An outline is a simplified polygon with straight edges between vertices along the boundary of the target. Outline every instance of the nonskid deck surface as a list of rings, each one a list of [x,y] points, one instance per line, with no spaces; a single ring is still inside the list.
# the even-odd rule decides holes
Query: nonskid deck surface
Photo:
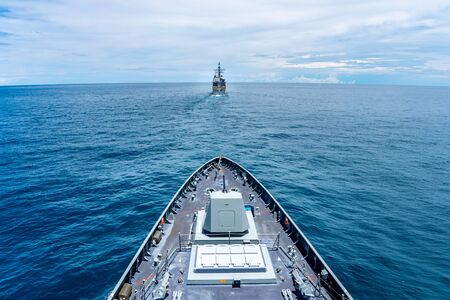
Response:
[[[131,278],[132,292],[130,299],[153,299],[151,292],[166,271],[170,272],[169,289],[166,299],[174,299],[181,292],[181,299],[242,299],[255,296],[264,299],[283,299],[282,290],[288,290],[292,292],[291,298],[284,299],[312,299],[316,297],[304,298],[295,288],[291,273],[293,261],[285,251],[290,247],[296,250],[295,262],[302,270],[305,276],[323,292],[316,299],[331,299],[325,290],[318,285],[318,278],[311,268],[306,262],[277,218],[277,214],[272,212],[270,208],[250,185],[246,183],[245,179],[232,169],[216,164],[205,172],[199,174],[190,189],[185,191],[178,206],[165,223],[161,224],[163,232],[162,238],[158,245],[149,248],[146,252],[145,260],[140,263],[138,269]],[[244,203],[252,205],[255,209],[254,219],[259,239],[258,243],[267,246],[276,276],[276,283],[268,284],[243,284],[239,287],[233,287],[229,284],[219,285],[188,285],[187,280],[190,256],[193,242],[191,238],[194,225],[194,215],[205,208],[209,200],[209,190],[222,191],[224,179],[226,189],[239,191],[243,195]],[[154,259],[159,255],[161,259],[161,263],[155,267]]]

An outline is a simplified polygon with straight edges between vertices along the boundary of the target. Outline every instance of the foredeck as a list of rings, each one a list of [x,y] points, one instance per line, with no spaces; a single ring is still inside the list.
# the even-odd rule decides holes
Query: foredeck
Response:
[[[142,253],[138,255],[136,261],[130,264],[129,271],[122,277],[124,281],[116,286],[115,293],[110,296],[111,299],[119,299],[119,289],[126,281],[132,285],[131,299],[152,299],[152,291],[167,271],[170,273],[169,289],[165,299],[242,299],[256,296],[265,299],[352,299],[350,296],[296,226],[265,190],[250,174],[229,160],[217,158],[194,174],[174,198],[157,226],[163,233],[159,244],[151,243],[151,234],[141,248]],[[223,180],[227,190],[235,190],[241,192],[245,203],[254,207],[254,219],[259,240],[250,242],[267,246],[276,277],[276,283],[266,284],[243,284],[238,287],[233,287],[229,284],[217,285],[188,284],[188,273],[191,251],[195,242],[193,236],[199,210],[205,209],[209,200],[209,190],[223,190]],[[303,295],[294,283],[292,271],[297,268],[313,290],[314,296]],[[222,243],[232,243],[231,237],[227,242],[226,236]],[[323,279],[318,273],[325,271]],[[283,290],[292,292],[284,296]],[[295,249],[295,255],[288,249]],[[310,265],[312,256],[314,265]],[[155,258],[161,263],[155,264]]]

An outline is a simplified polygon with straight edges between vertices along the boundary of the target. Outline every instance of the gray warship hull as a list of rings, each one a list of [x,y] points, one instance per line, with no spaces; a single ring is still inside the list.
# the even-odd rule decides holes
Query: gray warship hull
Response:
[[[220,67],[220,61],[218,64],[218,68],[214,70],[216,72],[213,78],[212,85],[212,90],[211,94],[214,95],[225,95],[226,93],[226,82],[224,78],[223,77],[223,73],[224,69]]]
[[[263,299],[353,299],[349,293],[303,233],[268,190],[248,171],[232,160],[224,157],[216,157],[207,162],[194,172],[179,189],[157,220],[111,293],[107,299],[242,299],[252,297]],[[233,234],[233,228],[227,233],[207,234],[202,228],[213,201],[220,201],[212,198],[212,194],[226,195],[241,195],[249,225],[244,233]]]

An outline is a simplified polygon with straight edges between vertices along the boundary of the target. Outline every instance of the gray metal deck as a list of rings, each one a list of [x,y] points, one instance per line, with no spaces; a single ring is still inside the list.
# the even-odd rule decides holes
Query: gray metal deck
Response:
[[[329,268],[297,227],[266,189],[247,171],[229,159],[223,158],[215,158],[196,171],[176,194],[136,255],[109,298],[118,299],[119,290],[124,283],[131,283],[132,287],[131,299],[152,299],[151,291],[167,269],[171,275],[166,299],[172,299],[175,291],[182,291],[182,299],[241,299],[255,297],[266,299],[283,299],[282,290],[287,289],[291,291],[294,299],[351,299],[351,297]],[[187,285],[187,278],[190,254],[193,241],[192,236],[194,216],[199,210],[205,209],[208,201],[208,189],[223,190],[223,173],[227,190],[235,189],[242,193],[244,203],[252,205],[255,209],[254,218],[259,238],[258,243],[267,245],[277,279],[277,284],[242,284],[239,288],[229,285]],[[316,297],[304,298],[296,288],[291,274],[293,265],[293,261],[315,288]],[[162,227],[163,233],[160,243],[154,247],[151,242],[152,233],[158,228]],[[287,250],[290,245],[296,250],[297,257],[293,260],[288,256]],[[328,279],[319,279],[317,274],[324,269],[328,271]],[[161,263],[155,267],[154,258],[162,254]]]

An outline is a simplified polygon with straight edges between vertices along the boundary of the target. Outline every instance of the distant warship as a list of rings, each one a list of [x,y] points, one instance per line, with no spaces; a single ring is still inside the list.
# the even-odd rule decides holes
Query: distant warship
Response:
[[[352,300],[352,297],[294,221],[275,198],[252,174],[237,163],[225,157],[215,157],[196,170],[185,182],[162,212],[114,288],[107,300],[223,300],[227,299],[334,300]],[[334,251],[342,251],[342,247],[338,244],[327,250],[330,257]]]
[[[226,92],[226,82],[222,75],[224,69],[222,69],[219,61],[218,66],[218,67],[219,68],[215,69],[215,74],[213,78],[212,87],[212,94],[216,95],[225,94]]]

